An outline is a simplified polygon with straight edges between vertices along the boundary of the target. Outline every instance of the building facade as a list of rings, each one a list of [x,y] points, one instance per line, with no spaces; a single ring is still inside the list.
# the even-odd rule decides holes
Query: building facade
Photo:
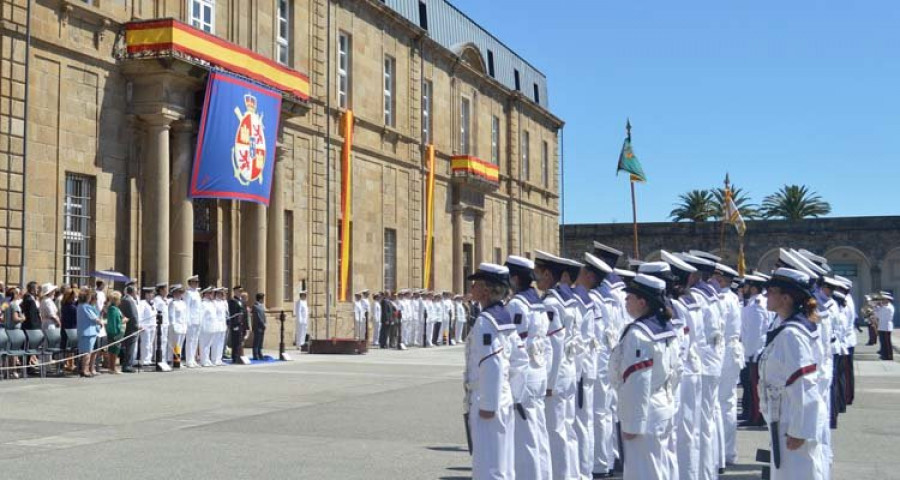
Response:
[[[345,335],[352,330],[351,308],[339,296],[342,241],[350,241],[347,291],[423,287],[427,224],[428,145],[434,145],[433,270],[428,287],[462,292],[464,275],[482,261],[499,261],[509,254],[558,249],[558,134],[564,123],[550,112],[545,76],[445,0],[0,0],[2,40],[0,57],[0,278],[12,284],[31,280],[86,284],[90,270],[115,269],[146,283],[179,282],[197,272],[203,284],[242,285],[252,293],[266,292],[269,310],[287,310],[301,288],[309,291],[312,335]],[[191,197],[187,194],[209,69],[233,70],[284,92],[270,205]],[[352,145],[342,123],[352,111]],[[350,147],[349,169],[342,169],[341,150]],[[135,32],[152,27],[155,33],[142,36]],[[341,198],[349,198],[353,209],[345,209]]]
[[[757,269],[766,273],[774,268],[780,247],[804,248],[825,257],[836,274],[847,277],[854,282],[853,294],[857,305],[861,305],[862,296],[876,290],[900,292],[900,217],[857,217],[806,219],[800,221],[768,220],[746,221],[747,231],[744,241],[746,265],[748,270]],[[732,226],[727,226],[724,232],[724,250],[722,224],[717,222],[667,223],[642,223],[638,225],[640,256],[643,260],[659,260],[661,248],[669,251],[704,250],[723,257],[731,265],[736,265],[739,240]],[[564,254],[573,257],[590,250],[593,241],[598,241],[620,249],[633,258],[633,232],[631,224],[574,224],[560,226]]]

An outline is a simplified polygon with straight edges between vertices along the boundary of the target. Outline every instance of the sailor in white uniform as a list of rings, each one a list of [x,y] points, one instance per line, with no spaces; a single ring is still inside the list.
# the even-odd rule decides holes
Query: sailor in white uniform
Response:
[[[688,281],[690,293],[700,305],[701,320],[703,336],[696,339],[701,361],[701,386],[700,413],[701,417],[700,432],[700,480],[712,480],[718,478],[719,470],[723,466],[722,447],[720,406],[718,400],[718,392],[725,350],[724,331],[719,303],[718,290],[709,283],[714,272],[716,263],[711,260],[688,254],[682,254],[678,257],[698,270],[691,274]]]
[[[675,403],[675,386],[679,383],[682,369],[677,338],[670,322],[671,312],[665,305],[665,282],[658,278],[639,273],[626,288],[626,309],[635,320],[627,326],[611,357],[610,368],[613,384],[618,392],[620,421],[625,451],[624,478],[637,480],[670,479],[677,475],[667,457],[667,450],[674,427]]]
[[[294,308],[294,312],[296,325],[295,336],[295,344],[298,350],[305,343],[309,319],[309,309],[307,301],[307,294],[305,289],[299,292],[298,299],[295,303]],[[380,325],[376,322],[375,338],[377,339],[378,325]],[[377,298],[376,300],[376,306],[378,305]]]
[[[579,311],[579,321],[577,325],[580,341],[576,355],[576,415],[575,427],[578,444],[580,478],[590,479],[593,473],[594,459],[594,387],[597,381],[597,358],[599,345],[597,334],[597,310],[589,290],[598,286],[600,282],[594,275],[587,271],[586,266],[582,266],[577,276],[577,280],[573,290],[576,307]]]
[[[177,350],[179,357],[179,361],[181,361],[181,348],[187,333],[189,323],[187,305],[184,299],[184,287],[180,284],[175,284],[171,286],[172,299],[169,305],[169,321],[168,342],[167,361],[172,364]]]
[[[759,378],[758,363],[759,357],[765,345],[766,335],[769,330],[771,315],[767,308],[767,300],[763,293],[764,285],[769,279],[756,275],[746,275],[744,279],[748,293],[746,304],[742,309],[742,322],[741,339],[743,344],[747,371],[744,386],[745,390],[744,395],[745,399],[744,408],[745,420],[740,426],[763,426],[764,424],[759,406],[759,398],[757,394],[757,387]]]
[[[516,328],[520,341],[511,356],[511,372],[510,379],[514,404],[515,430],[515,470],[517,478],[524,479],[551,480],[551,462],[549,441],[546,423],[544,399],[547,389],[546,351],[549,347],[546,335],[548,326],[544,306],[537,292],[532,286],[534,278],[534,263],[529,259],[517,256],[509,256],[505,264],[510,272],[510,279],[514,294],[506,307]],[[465,313],[459,296],[457,315],[465,319]],[[458,329],[463,327],[457,321]]]
[[[744,350],[740,337],[741,329],[741,301],[731,289],[731,284],[738,276],[738,272],[721,263],[717,263],[713,280],[713,286],[719,286],[718,290],[724,328],[725,353],[723,359],[722,374],[720,378],[718,397],[722,418],[724,445],[724,458],[727,465],[733,465],[737,459],[737,384],[739,380],[741,371],[745,365]]]
[[[160,351],[164,357],[167,351],[169,323],[169,305],[166,297],[168,292],[168,283],[160,283],[156,285],[156,294],[152,301],[152,305],[157,314],[161,314],[162,320],[162,325],[159,332]],[[162,358],[159,362],[166,362],[166,358]]]
[[[509,279],[509,269],[499,265],[482,263],[476,272],[468,277],[472,284],[472,295],[484,308],[475,323],[466,345],[466,371],[465,376],[467,420],[472,442],[472,480],[494,479],[511,480],[515,478],[514,467],[514,435],[513,402],[509,381],[509,361],[513,346],[513,338],[518,339],[512,319],[501,301],[506,297]]]
[[[767,283],[768,308],[777,314],[780,325],[771,332],[759,361],[759,393],[763,414],[769,425],[772,451],[770,457],[771,480],[798,479],[826,480],[830,475],[827,459],[822,450],[828,415],[826,402],[819,385],[820,363],[825,355],[818,338],[815,304],[808,302],[813,297],[811,278],[802,271],[780,267]]]
[[[214,365],[210,359],[215,335],[217,311],[216,305],[213,299],[214,287],[205,287],[201,292],[201,307],[200,350],[200,365],[203,367],[210,367]]]
[[[669,265],[672,278],[669,292],[670,304],[674,314],[672,322],[674,328],[683,331],[680,336],[683,371],[678,389],[677,406],[675,420],[674,449],[678,472],[677,479],[696,480],[700,473],[701,404],[702,392],[702,364],[698,344],[705,334],[703,329],[701,305],[688,289],[690,277],[698,270],[664,249],[661,253],[661,258]]]
[[[548,337],[550,346],[546,355],[547,372],[548,377],[545,404],[547,424],[552,463],[552,479],[573,480],[578,479],[578,460],[577,437],[574,429],[576,384],[575,353],[577,338],[574,329],[576,310],[572,293],[568,283],[569,279],[567,269],[572,267],[569,261],[539,250],[535,250],[535,272],[538,288],[546,293],[543,299],[548,319]]]
[[[139,325],[141,329],[140,340],[140,351],[139,355],[141,366],[153,365],[154,361],[155,341],[157,332],[156,317],[156,313],[152,305],[154,294],[154,287],[142,287],[143,299],[140,301],[138,306],[140,318]]]
[[[579,280],[589,292],[593,307],[593,334],[595,355],[593,357],[596,373],[592,383],[593,451],[590,470],[592,478],[606,478],[612,476],[614,467],[615,455],[613,448],[613,442],[616,437],[615,424],[611,409],[612,388],[609,375],[609,357],[618,339],[618,333],[612,310],[618,307],[601,292],[604,282],[614,271],[605,261],[592,254],[586,252],[583,257],[585,265],[583,273]]]
[[[197,355],[199,343],[200,325],[202,315],[201,298],[199,288],[199,276],[195,275],[187,279],[188,288],[185,294],[185,302],[187,307],[188,317],[188,327],[185,340],[185,349],[182,354],[183,364],[188,368],[198,367],[197,359]]]

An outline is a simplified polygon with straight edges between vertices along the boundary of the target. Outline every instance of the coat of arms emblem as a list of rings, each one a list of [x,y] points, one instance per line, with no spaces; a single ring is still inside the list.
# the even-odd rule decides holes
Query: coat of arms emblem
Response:
[[[257,112],[257,98],[248,93],[244,95],[244,102],[246,109],[243,114],[237,106],[234,110],[239,122],[232,151],[232,160],[235,178],[245,187],[254,181],[263,182],[263,173],[266,160],[266,145],[262,114]]]

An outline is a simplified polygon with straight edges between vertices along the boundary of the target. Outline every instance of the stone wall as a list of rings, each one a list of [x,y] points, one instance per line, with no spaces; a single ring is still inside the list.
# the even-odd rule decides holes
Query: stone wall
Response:
[[[748,269],[757,268],[765,272],[773,268],[780,247],[804,248],[826,257],[830,263],[855,281],[854,294],[857,298],[873,290],[900,291],[900,216],[892,217],[853,217],[810,219],[799,221],[770,220],[748,221],[744,247]],[[725,247],[722,251],[722,223],[708,222],[686,222],[682,223],[642,223],[638,225],[641,259],[659,259],[659,250],[680,251],[691,249],[701,249],[720,255],[731,265],[736,265],[739,240],[731,225],[724,230]],[[633,256],[632,224],[572,224],[559,227],[565,255],[574,258],[589,250],[594,240],[616,247]]]

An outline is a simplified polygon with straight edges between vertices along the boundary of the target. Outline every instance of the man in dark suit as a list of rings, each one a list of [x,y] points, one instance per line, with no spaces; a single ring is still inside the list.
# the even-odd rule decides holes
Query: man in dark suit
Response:
[[[394,305],[390,300],[392,292],[386,291],[381,301],[381,328],[378,342],[381,348],[388,348],[389,346],[390,331],[394,321],[395,310]]]
[[[241,298],[242,287],[239,285],[233,287],[233,297],[228,300],[228,312],[229,316],[228,321],[229,337],[232,354],[232,362],[236,364],[242,364],[244,332],[244,325],[246,325],[246,309],[244,303]]]
[[[253,307],[252,312],[253,347],[253,360],[263,360],[262,348],[266,326],[266,309],[264,303],[265,293],[256,293],[256,302]]]
[[[122,371],[128,373],[134,372],[133,363],[135,358],[137,339],[134,334],[138,331],[140,318],[139,317],[137,301],[134,284],[130,282],[125,289],[125,294],[122,298],[120,305],[120,309],[124,318],[129,319],[125,326],[125,336],[128,337],[123,343],[123,347],[121,350],[121,363],[123,367]]]

